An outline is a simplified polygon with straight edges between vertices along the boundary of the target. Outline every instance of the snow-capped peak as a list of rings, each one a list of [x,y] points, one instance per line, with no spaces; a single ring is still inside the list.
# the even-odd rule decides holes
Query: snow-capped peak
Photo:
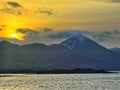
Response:
[[[77,39],[82,42],[83,41],[87,38],[84,36],[85,35],[79,34],[71,38]]]
[[[87,40],[85,39],[89,39],[87,37],[81,34],[79,34],[77,35],[72,37],[66,40],[61,43],[60,44],[65,46],[69,48],[70,49],[72,49],[76,47],[77,46],[79,46]]]

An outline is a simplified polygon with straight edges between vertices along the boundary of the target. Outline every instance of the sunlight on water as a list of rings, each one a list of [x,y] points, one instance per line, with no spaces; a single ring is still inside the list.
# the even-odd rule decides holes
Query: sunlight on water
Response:
[[[45,74],[38,75],[34,74],[34,75],[30,74],[28,75],[22,74],[2,75],[1,73],[0,82],[0,90],[120,90],[120,74],[115,74],[110,73],[112,74],[49,74],[51,75]]]

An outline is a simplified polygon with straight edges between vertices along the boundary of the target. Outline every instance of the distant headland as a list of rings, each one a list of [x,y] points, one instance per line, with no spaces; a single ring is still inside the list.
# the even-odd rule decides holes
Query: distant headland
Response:
[[[83,69],[77,68],[75,69],[70,69],[72,70],[65,69],[51,70],[42,70],[44,71],[40,70],[42,71],[27,70],[0,70],[1,75],[2,74],[6,73],[7,74],[11,74],[9,73],[14,74],[19,74],[23,73],[27,74],[31,73],[36,74],[71,74],[84,73],[110,73],[102,69],[97,70],[93,69]]]

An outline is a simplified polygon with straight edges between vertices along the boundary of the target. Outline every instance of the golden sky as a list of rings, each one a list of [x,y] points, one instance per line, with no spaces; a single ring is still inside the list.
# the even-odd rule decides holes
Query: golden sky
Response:
[[[70,29],[76,29],[92,31],[99,31],[120,29],[120,0],[75,0],[1,0],[0,3],[0,37],[3,38],[15,38],[20,40],[24,40],[26,35],[26,33],[23,33],[17,32],[17,29],[22,28],[27,28],[38,31],[39,30],[43,28],[51,28],[55,30],[56,31]]]

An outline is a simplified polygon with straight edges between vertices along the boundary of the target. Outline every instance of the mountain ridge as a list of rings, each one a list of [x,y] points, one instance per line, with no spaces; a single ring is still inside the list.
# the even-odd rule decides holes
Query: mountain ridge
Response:
[[[22,69],[41,70],[47,70],[64,69],[83,68],[103,69],[110,70],[116,70],[120,69],[120,64],[119,66],[120,60],[120,55],[98,44],[85,36],[81,35],[80,36],[76,36],[69,38],[61,43],[59,44],[46,45],[42,43],[36,43],[23,45],[19,45],[13,44],[9,42],[2,42],[0,42],[0,64],[1,68],[0,69]],[[63,45],[63,42],[65,42],[69,40],[73,40],[74,48],[70,48],[66,46],[68,45]],[[74,38],[76,40],[74,40],[70,38]],[[8,43],[3,45],[1,44],[6,43]],[[81,44],[83,44],[82,48],[81,45]]]

